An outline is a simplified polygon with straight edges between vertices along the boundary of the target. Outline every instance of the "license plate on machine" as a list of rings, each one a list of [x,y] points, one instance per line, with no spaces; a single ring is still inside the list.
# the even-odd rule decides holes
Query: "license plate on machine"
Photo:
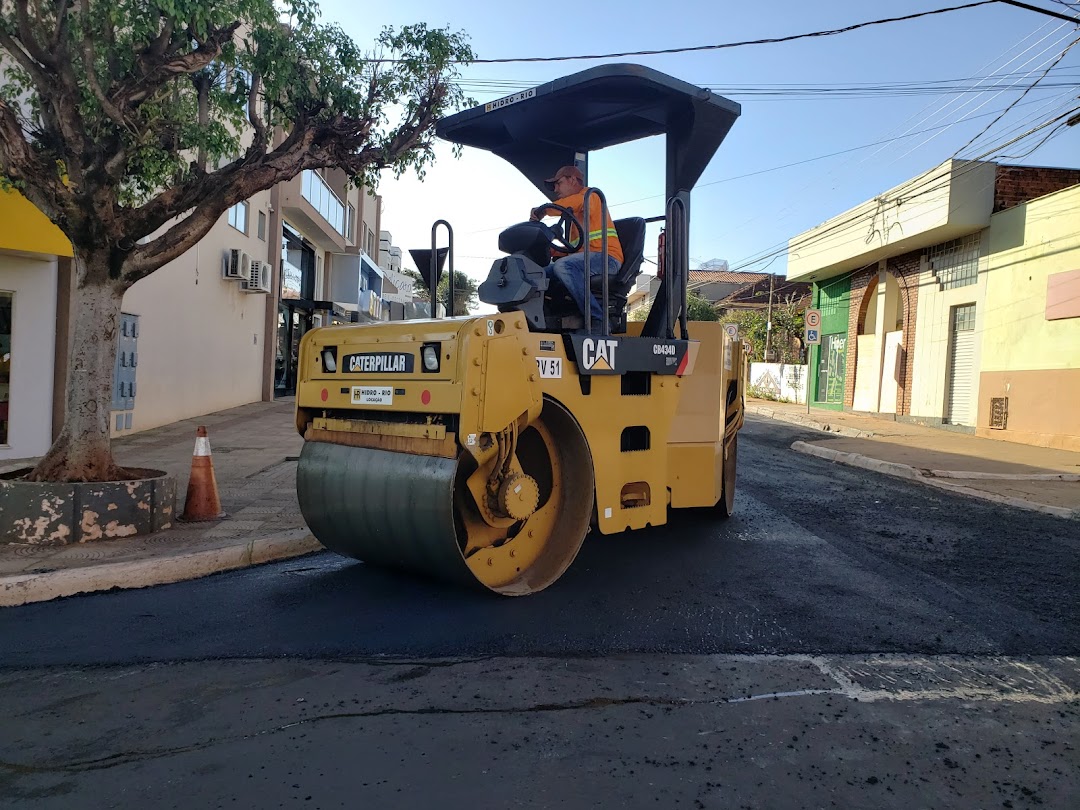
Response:
[[[393,401],[394,388],[390,387],[381,387],[353,386],[351,389],[351,403],[355,405],[391,405]]]

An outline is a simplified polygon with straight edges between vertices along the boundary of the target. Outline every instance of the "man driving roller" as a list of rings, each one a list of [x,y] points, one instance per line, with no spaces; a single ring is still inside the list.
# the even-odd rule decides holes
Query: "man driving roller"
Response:
[[[613,223],[609,215],[603,223],[599,196],[590,199],[588,228],[589,248],[589,279],[604,273],[602,249],[606,237],[608,256],[606,272],[611,276],[619,272],[623,259],[623,252]],[[584,239],[579,250],[570,254],[552,248],[552,257],[556,260],[545,269],[547,277],[556,279],[567,289],[580,309],[587,286],[585,270]],[[584,176],[576,166],[562,166],[547,182],[553,184],[557,199],[552,203],[572,210],[578,221],[584,223],[585,192]],[[600,324],[605,316],[595,296],[590,294],[591,322]],[[543,204],[530,212],[530,221],[538,221],[545,216],[560,213],[555,209]],[[571,243],[580,238],[576,226],[570,226],[566,241]]]

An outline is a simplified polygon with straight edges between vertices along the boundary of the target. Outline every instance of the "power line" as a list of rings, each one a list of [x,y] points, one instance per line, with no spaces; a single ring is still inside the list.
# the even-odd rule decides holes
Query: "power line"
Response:
[[[985,134],[1012,109],[1047,76],[1050,71],[1066,56],[1069,51],[1080,39],[1075,39],[1061,51],[1050,66],[1046,68],[1034,82],[1018,97],[996,117],[987,126],[955,152],[954,156],[958,154],[971,145]]]
[[[975,2],[896,17],[879,19],[837,28],[779,37],[708,45],[582,55],[483,59],[464,60],[458,64],[493,64],[558,62],[580,60],[603,59],[688,53],[726,49],[755,45],[776,44],[805,39],[838,35],[867,27],[905,21],[993,4],[1009,0],[979,0]]]

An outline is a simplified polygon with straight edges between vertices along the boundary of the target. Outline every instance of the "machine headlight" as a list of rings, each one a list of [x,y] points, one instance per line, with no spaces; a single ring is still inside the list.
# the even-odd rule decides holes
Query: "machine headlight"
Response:
[[[422,348],[421,353],[424,371],[430,373],[438,372],[440,363],[440,344],[425,344]]]
[[[323,367],[326,372],[332,373],[336,372],[336,347],[329,346],[323,348],[321,355],[322,359]]]

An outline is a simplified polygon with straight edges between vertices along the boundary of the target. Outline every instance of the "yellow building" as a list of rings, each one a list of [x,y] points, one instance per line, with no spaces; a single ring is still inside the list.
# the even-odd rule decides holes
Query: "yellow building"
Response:
[[[982,360],[980,370],[977,431],[979,435],[1056,448],[1080,450],[1080,186],[1074,186],[995,214],[991,221],[984,313],[982,317]]]

